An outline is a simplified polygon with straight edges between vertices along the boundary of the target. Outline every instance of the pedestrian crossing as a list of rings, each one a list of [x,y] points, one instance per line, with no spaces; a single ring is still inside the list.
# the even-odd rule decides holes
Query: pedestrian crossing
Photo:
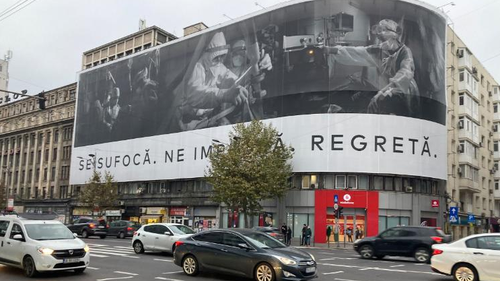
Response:
[[[121,257],[134,259],[138,259],[139,257],[135,254],[133,249],[132,246],[127,247],[123,246],[112,246],[108,245],[100,244],[89,243],[90,251],[90,257],[102,258],[117,257]]]

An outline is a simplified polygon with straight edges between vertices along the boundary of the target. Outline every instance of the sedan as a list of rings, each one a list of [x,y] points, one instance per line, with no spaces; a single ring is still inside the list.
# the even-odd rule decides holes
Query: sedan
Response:
[[[450,276],[450,275],[457,281],[476,281],[480,280],[487,281],[500,281],[500,272],[499,268],[500,262],[500,233],[492,233],[490,234],[479,234],[466,237],[450,244],[433,245],[433,255],[431,259],[431,269],[435,272]]]
[[[173,253],[175,249],[175,242],[180,239],[189,237],[195,233],[192,229],[181,224],[169,223],[155,223],[143,226],[134,233],[132,240],[132,245],[136,254],[141,254],[145,251],[168,252]]]
[[[294,280],[309,280],[317,277],[317,266],[314,256],[298,249],[286,245],[264,233],[246,229],[227,229],[201,232],[189,238],[176,242],[176,249],[174,253],[174,263],[182,268],[186,275],[195,276],[201,271],[215,271],[240,277],[251,278],[257,281]]]

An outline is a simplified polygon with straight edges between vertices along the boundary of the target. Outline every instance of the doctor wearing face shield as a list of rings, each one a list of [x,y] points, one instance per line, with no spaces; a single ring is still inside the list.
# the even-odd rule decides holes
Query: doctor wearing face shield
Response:
[[[367,46],[337,46],[324,48],[326,54],[331,55],[336,62],[341,64],[348,65],[373,67],[377,69],[378,75],[378,81],[369,81],[379,90],[371,100],[367,109],[367,113],[382,114],[415,115],[418,110],[418,105],[419,91],[414,77],[415,67],[413,56],[410,48],[400,41],[401,34],[401,30],[398,24],[394,20],[384,19],[376,25],[372,27],[371,32],[378,39],[379,44]]]

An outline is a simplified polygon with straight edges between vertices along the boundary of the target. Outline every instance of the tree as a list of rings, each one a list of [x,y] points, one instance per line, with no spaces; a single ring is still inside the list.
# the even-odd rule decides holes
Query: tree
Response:
[[[101,173],[94,170],[93,174],[89,179],[85,186],[80,193],[79,198],[80,202],[92,207],[100,212],[105,210],[109,207],[114,206],[119,197],[118,194],[118,187],[113,177],[110,172],[106,171],[104,173],[104,177]]]
[[[207,181],[213,185],[214,191],[213,200],[219,203],[224,203],[229,210],[235,210],[243,213],[245,218],[245,227],[249,227],[248,216],[256,215],[262,210],[261,201],[267,199],[282,198],[288,189],[288,181],[292,174],[292,168],[289,162],[293,155],[293,150],[291,146],[284,145],[277,130],[270,125],[266,125],[261,121],[252,121],[249,125],[241,124],[235,125],[229,135],[230,143],[226,145],[216,145],[209,157],[210,165],[205,174]]]

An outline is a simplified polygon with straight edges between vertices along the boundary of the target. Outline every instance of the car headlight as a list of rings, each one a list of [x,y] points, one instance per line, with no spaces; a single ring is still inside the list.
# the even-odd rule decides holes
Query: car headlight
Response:
[[[316,262],[314,255],[310,254],[309,254],[314,262],[315,260]]]
[[[50,255],[55,251],[52,249],[43,247],[39,247],[38,250],[40,254],[45,255]]]
[[[90,247],[86,244],[84,248],[84,250],[87,254],[90,250]]]
[[[297,263],[296,261],[288,258],[279,256],[275,256],[279,261],[285,265],[296,265]]]

